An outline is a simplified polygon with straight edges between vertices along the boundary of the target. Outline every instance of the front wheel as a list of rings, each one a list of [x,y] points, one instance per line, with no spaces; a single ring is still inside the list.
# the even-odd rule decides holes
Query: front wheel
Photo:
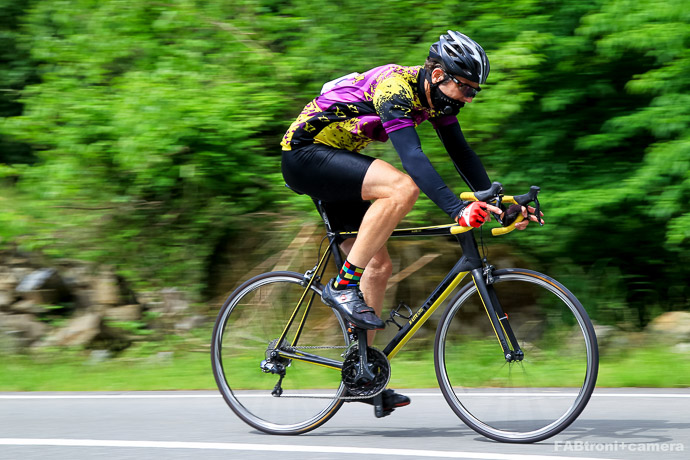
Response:
[[[213,332],[212,343],[212,362],[214,375],[219,389],[229,407],[245,422],[262,431],[272,434],[301,434],[324,424],[342,405],[345,388],[341,381],[342,356],[349,342],[345,322],[339,314],[321,302],[321,286],[313,283],[307,291],[307,280],[303,275],[292,272],[270,272],[253,278],[242,285],[230,295],[220,310]],[[307,356],[321,358],[322,365],[309,362]],[[289,353],[292,358],[284,357]]]
[[[524,358],[507,363],[485,308],[474,283],[466,284],[450,302],[438,326],[434,350],[436,371],[440,387],[449,406],[466,424],[479,433],[496,441],[526,443],[541,441],[558,433],[574,421],[585,407],[595,386],[598,370],[598,348],[593,326],[580,302],[561,284],[545,275],[525,269],[495,270],[493,282],[487,286],[492,297],[498,301],[508,319]]]

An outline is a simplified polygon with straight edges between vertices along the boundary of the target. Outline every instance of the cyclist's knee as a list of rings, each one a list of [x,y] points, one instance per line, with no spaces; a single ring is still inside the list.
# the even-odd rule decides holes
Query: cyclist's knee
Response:
[[[396,184],[395,190],[397,198],[407,207],[411,208],[415,203],[418,198],[420,193],[420,189],[410,177],[404,174]]]

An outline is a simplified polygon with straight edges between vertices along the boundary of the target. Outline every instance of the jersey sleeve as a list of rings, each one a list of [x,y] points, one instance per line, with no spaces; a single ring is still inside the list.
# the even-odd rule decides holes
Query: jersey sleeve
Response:
[[[456,115],[441,115],[441,116],[433,118],[429,120],[434,128],[434,129],[438,130],[443,128],[449,126],[459,123]]]
[[[437,129],[438,135],[447,151],[460,175],[473,191],[488,189],[492,185],[487,172],[478,156],[468,144],[464,136],[459,123],[456,122]]]
[[[391,133],[390,139],[401,159],[403,167],[421,190],[438,206],[455,220],[467,203],[461,200],[450,190],[421,149],[421,143],[415,128],[407,128]]]
[[[400,129],[415,126],[412,116],[413,98],[413,92],[409,83],[402,76],[392,76],[379,83],[373,95],[373,99],[374,107],[381,120],[384,130],[389,134]]]

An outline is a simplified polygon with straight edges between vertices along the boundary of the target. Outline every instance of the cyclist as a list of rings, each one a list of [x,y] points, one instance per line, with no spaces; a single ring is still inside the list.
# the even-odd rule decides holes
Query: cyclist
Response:
[[[385,328],[380,318],[387,281],[392,274],[392,263],[385,245],[393,230],[414,205],[420,190],[460,225],[478,227],[490,219],[489,213],[503,214],[501,209],[483,202],[468,203],[460,200],[446,185],[423,152],[415,127],[426,120],[430,120],[459,173],[472,190],[488,189],[491,183],[479,158],[466,142],[457,119],[458,111],[476,96],[489,73],[489,61],[483,48],[476,42],[460,32],[450,30],[432,45],[424,66],[407,67],[394,64],[380,66],[360,74],[354,73],[325,84],[319,96],[305,106],[282,140],[282,171],[289,188],[322,201],[332,227],[340,231],[359,230],[357,238],[343,241],[339,246],[348,255],[338,276],[326,284],[322,295],[324,303],[338,310],[358,327],[373,330]],[[389,139],[397,152],[407,175],[385,161],[359,153],[371,141],[384,141]],[[386,389],[383,402],[385,411],[409,404],[409,398]],[[519,211],[528,217],[528,209],[508,210],[513,220]],[[537,221],[535,216],[530,217],[517,226],[523,230],[530,220]]]

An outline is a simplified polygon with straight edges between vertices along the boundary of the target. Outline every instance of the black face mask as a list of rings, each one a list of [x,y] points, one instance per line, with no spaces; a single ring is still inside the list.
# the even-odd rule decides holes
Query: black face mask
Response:
[[[435,109],[437,111],[446,115],[457,115],[462,107],[464,107],[465,103],[458,101],[447,96],[440,90],[439,85],[445,82],[448,78],[447,75],[444,79],[437,83],[432,83],[431,78],[431,72],[427,72],[426,76],[430,86],[430,95],[431,103]]]

